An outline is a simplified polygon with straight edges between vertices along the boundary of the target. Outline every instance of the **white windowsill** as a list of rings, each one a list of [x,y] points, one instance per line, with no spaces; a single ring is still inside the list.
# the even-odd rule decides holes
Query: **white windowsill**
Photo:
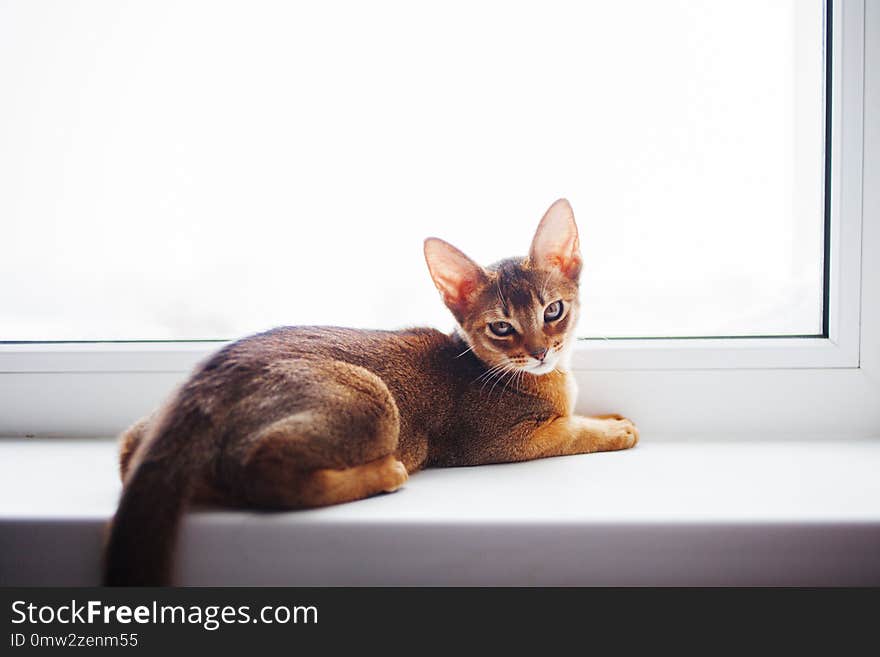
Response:
[[[559,458],[520,464],[426,471],[413,476],[404,491],[323,510],[281,513],[205,510],[187,516],[179,545],[179,583],[193,585],[776,585],[880,585],[880,441],[790,442],[645,442],[632,451]],[[97,585],[103,529],[114,508],[120,485],[115,476],[115,444],[108,440],[3,440],[0,450],[0,585]]]

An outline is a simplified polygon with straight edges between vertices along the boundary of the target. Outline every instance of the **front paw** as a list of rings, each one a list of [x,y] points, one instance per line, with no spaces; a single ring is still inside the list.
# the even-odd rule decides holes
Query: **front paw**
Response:
[[[627,449],[635,446],[639,440],[639,431],[632,421],[620,415],[615,414],[598,416],[606,422],[606,439],[609,444],[609,449]]]

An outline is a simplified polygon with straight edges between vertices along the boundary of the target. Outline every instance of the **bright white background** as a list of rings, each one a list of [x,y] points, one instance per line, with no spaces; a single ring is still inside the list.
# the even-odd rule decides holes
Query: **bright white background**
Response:
[[[186,2],[5,2],[0,5],[0,224],[0,340],[227,338],[278,324],[325,323],[385,327],[418,324],[450,325],[424,269],[420,241],[429,234],[445,237],[483,262],[523,252],[546,205],[563,195],[571,199],[580,222],[585,261],[583,336],[813,334],[821,331],[822,237],[822,3],[817,1],[638,2],[236,3]]]

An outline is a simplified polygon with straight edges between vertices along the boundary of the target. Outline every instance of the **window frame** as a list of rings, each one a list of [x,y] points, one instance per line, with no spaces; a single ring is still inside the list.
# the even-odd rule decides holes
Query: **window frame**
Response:
[[[581,391],[578,412],[623,412],[657,435],[752,435],[821,436],[832,430],[848,437],[880,434],[880,407],[880,386],[877,347],[880,325],[877,310],[866,301],[880,296],[878,226],[863,221],[865,204],[876,203],[880,183],[880,148],[865,139],[866,85],[876,84],[877,70],[866,80],[866,47],[876,50],[880,41],[879,21],[865,22],[865,0],[833,0],[832,11],[830,178],[827,301],[827,336],[579,340],[572,367]],[[202,358],[223,342],[145,342],[0,344],[0,435],[111,435],[150,409]]]

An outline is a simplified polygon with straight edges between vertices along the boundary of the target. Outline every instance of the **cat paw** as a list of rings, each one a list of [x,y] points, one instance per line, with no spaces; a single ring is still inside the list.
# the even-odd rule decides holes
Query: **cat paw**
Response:
[[[408,479],[408,473],[403,463],[390,455],[383,463],[383,492],[393,492],[401,488]]]
[[[611,415],[598,416],[607,421],[606,437],[613,449],[627,449],[635,446],[639,440],[639,431],[632,421],[620,415],[615,414]]]

